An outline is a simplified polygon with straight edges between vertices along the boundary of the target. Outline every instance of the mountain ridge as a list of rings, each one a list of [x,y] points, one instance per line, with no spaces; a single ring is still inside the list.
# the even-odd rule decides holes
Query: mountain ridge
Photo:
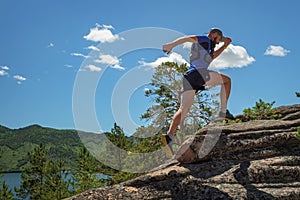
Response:
[[[23,170],[27,166],[28,162],[28,158],[27,154],[40,144],[45,144],[49,151],[48,158],[57,158],[61,156],[65,157],[67,167],[74,167],[77,154],[78,150],[84,146],[80,140],[80,139],[76,130],[64,130],[51,128],[47,127],[43,127],[37,124],[33,124],[28,126],[16,129],[11,129],[4,126],[0,126],[0,166],[4,172],[19,172]]]

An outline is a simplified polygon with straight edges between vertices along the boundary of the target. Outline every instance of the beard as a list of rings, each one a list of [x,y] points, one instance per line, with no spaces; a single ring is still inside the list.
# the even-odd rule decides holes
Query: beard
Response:
[[[216,40],[216,39],[215,37],[213,41],[214,45],[218,44]]]

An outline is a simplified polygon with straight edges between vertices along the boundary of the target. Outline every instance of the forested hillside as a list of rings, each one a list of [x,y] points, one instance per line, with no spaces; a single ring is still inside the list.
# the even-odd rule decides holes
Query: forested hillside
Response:
[[[51,128],[47,128],[36,125],[30,126],[18,129],[10,129],[4,126],[0,126],[0,168],[7,172],[12,171],[21,171],[27,165],[28,161],[28,152],[32,151],[34,148],[40,144],[44,144],[49,151],[48,155],[50,159],[57,158],[61,157],[65,159],[66,165],[68,167],[74,167],[76,159],[79,149],[83,146],[76,130],[59,130]]]

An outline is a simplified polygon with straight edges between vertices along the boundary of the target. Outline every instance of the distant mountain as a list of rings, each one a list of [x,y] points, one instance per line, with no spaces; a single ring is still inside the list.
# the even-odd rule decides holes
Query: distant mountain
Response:
[[[39,125],[33,125],[18,129],[11,129],[0,125],[0,166],[5,172],[18,171],[22,171],[28,163],[28,152],[32,151],[35,147],[42,143],[44,144],[48,150],[49,154],[48,153],[49,158],[53,159],[61,157],[65,159],[67,167],[74,168],[76,160],[78,150],[83,147],[83,145],[78,134],[77,130],[61,130],[50,128],[46,128]]]

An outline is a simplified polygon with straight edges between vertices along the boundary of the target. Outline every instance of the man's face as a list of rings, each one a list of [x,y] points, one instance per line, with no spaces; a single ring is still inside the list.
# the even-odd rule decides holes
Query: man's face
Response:
[[[212,40],[215,44],[219,44],[220,41],[222,37],[220,37],[222,36],[217,33],[213,33],[211,38]]]

